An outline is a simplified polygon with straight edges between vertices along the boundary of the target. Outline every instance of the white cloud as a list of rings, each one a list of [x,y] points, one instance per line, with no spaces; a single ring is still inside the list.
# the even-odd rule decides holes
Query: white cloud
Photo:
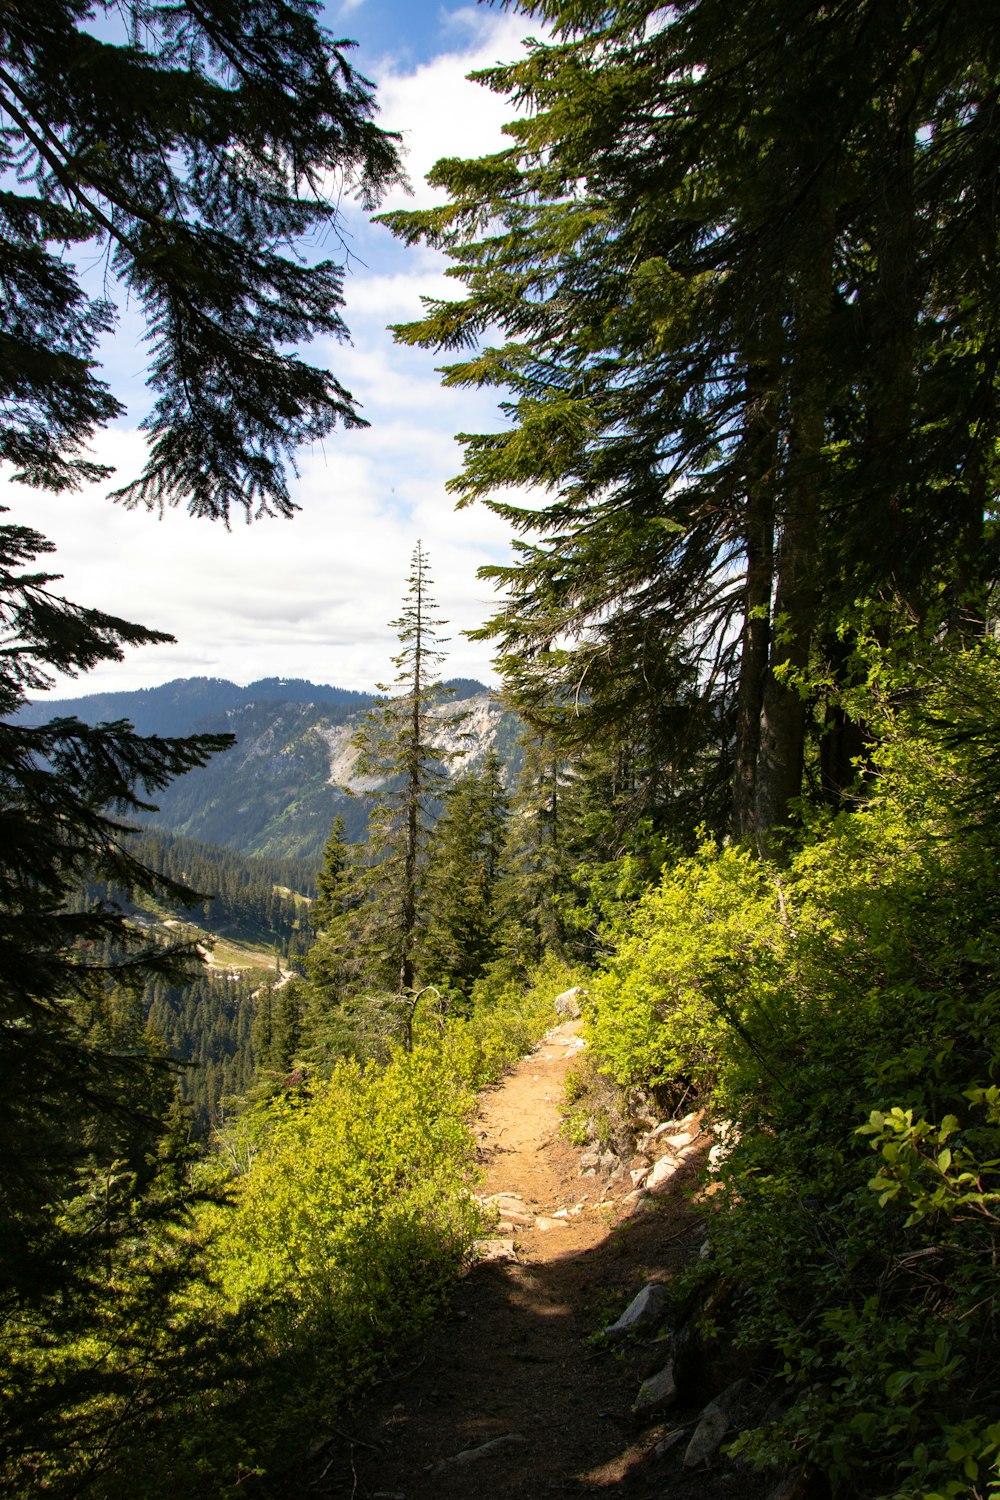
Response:
[[[58,545],[53,566],[64,574],[66,596],[175,635],[178,644],[130,652],[125,663],[99,669],[60,693],[145,687],[182,675],[218,675],[242,682],[269,675],[297,676],[363,689],[390,677],[395,638],[387,622],[398,614],[413,546],[419,536],[429,554],[440,611],[449,622],[448,675],[489,676],[489,648],[463,640],[461,631],[478,626],[491,611],[490,587],[476,577],[477,567],[509,557],[507,526],[482,506],[456,511],[444,485],[461,467],[454,432],[496,429],[496,394],[442,390],[432,354],[394,345],[384,324],[420,316],[420,296],[461,295],[461,287],[443,277],[444,258],[423,248],[404,253],[383,228],[357,225],[358,263],[347,280],[347,314],[354,346],[315,344],[308,357],[329,364],[362,404],[370,430],[335,434],[300,457],[301,474],[292,491],[301,511],[292,522],[233,523],[232,531],[173,512],[162,519],[110,505],[96,486],[77,496],[47,496],[0,483],[0,496],[15,520],[34,525]],[[463,76],[472,69],[515,57],[528,25],[520,16],[474,7],[447,14],[448,50],[415,69],[388,58],[371,70],[378,82],[383,124],[405,130],[417,195],[409,204],[429,201],[421,176],[441,154],[477,155],[499,148],[508,105]],[[148,400],[141,386],[128,388],[143,360],[131,314],[107,360],[114,388],[125,396],[132,424]],[[97,456],[117,465],[122,480],[141,469],[144,443],[133,424],[101,435]]]
[[[424,182],[425,175],[439,158],[454,156],[475,157],[498,151],[506,144],[501,127],[514,113],[509,102],[483,85],[469,81],[466,75],[497,63],[515,61],[527,36],[538,33],[538,25],[518,14],[466,6],[448,15],[449,28],[459,34],[456,46],[413,70],[401,69],[390,56],[375,67],[382,126],[401,131],[413,196],[395,190],[384,207],[422,207],[442,200],[444,195]]]
[[[178,644],[130,652],[126,662],[92,671],[76,688],[61,683],[59,692],[125,689],[189,675],[219,675],[243,682],[267,675],[292,675],[363,689],[386,677],[395,643],[388,621],[397,615],[413,546],[419,535],[429,553],[441,612],[451,621],[448,673],[489,675],[488,652],[462,639],[459,631],[478,625],[488,611],[488,588],[474,577],[478,565],[506,554],[505,526],[482,507],[456,513],[443,493],[444,481],[457,466],[450,436],[392,429],[395,453],[386,456],[383,433],[342,434],[332,461],[317,453],[305,456],[296,495],[303,511],[291,522],[234,523],[232,531],[170,511],[163,519],[111,505],[96,487],[75,497],[26,495],[19,486],[8,485],[3,496],[15,520],[31,524],[58,544],[52,567],[66,576],[58,588],[69,598],[176,635]],[[119,432],[110,435],[104,451],[132,473],[142,447],[138,434]]]

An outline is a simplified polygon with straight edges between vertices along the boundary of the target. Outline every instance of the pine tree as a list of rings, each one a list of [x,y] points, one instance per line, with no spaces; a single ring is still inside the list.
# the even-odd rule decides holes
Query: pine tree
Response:
[[[363,866],[358,867],[358,887],[364,899],[359,911],[361,941],[368,963],[367,979],[403,997],[414,988],[414,952],[421,909],[430,826],[447,784],[446,757],[438,743],[442,733],[457,726],[462,716],[446,713],[446,693],[436,673],[444,654],[439,650],[441,622],[432,596],[428,559],[419,542],[414,549],[402,613],[394,622],[402,649],[392,660],[396,668],[395,693],[380,685],[390,696],[368,713],[355,739],[358,772],[377,781]]]
[[[327,845],[319,899],[312,915],[322,929],[305,960],[307,980],[303,993],[303,1033],[299,1056],[309,1065],[323,1067],[339,1054],[366,1056],[384,1049],[389,1035],[406,1035],[417,978],[417,949],[426,909],[425,889],[430,831],[447,787],[446,752],[439,747],[440,736],[456,728],[463,716],[447,713],[447,693],[436,676],[441,659],[438,610],[433,599],[427,556],[419,543],[414,550],[402,614],[393,623],[401,642],[394,685],[379,687],[387,696],[366,715],[355,737],[358,772],[375,782],[366,844],[347,846],[336,826]]]
[[[301,1038],[298,1056],[309,1068],[324,1070],[338,1057],[351,1053],[356,1024],[352,999],[365,973],[365,956],[356,948],[353,915],[363,899],[358,880],[357,854],[345,840],[343,818],[336,817],[325,847],[322,866],[317,879],[317,896],[310,909],[310,926],[316,934],[305,955],[306,984],[302,986]]]
[[[568,844],[564,797],[573,774],[566,756],[552,736],[527,735],[525,757],[511,803],[502,858],[503,874],[495,896],[499,923],[499,957],[521,977],[548,954],[565,961],[572,954],[572,922],[570,914],[577,901],[572,880],[573,859]]]
[[[321,868],[316,880],[317,894],[310,912],[310,924],[316,932],[324,931],[343,914],[346,894],[345,887],[345,878],[348,868],[348,851],[343,816],[337,815],[334,820],[324,851]]]
[[[446,383],[507,389],[503,430],[466,436],[465,470],[452,486],[463,499],[484,498],[521,536],[513,564],[489,570],[507,595],[487,632],[498,640],[517,708],[569,747],[609,737],[624,741],[638,718],[650,768],[681,751],[715,791],[721,773],[734,777],[732,823],[738,835],[766,837],[801,790],[813,680],[845,671],[843,644],[870,602],[896,592],[933,631],[944,607],[957,619],[996,574],[997,558],[986,520],[997,474],[996,200],[985,188],[1000,55],[997,33],[984,7],[860,5],[851,10],[790,6],[786,0],[688,0],[676,7],[549,0],[520,9],[547,17],[556,36],[517,63],[480,75],[487,87],[532,107],[507,127],[511,145],[484,161],[442,160],[430,175],[451,197],[443,207],[386,216],[405,241],[424,239],[447,251],[466,296],[429,303],[421,321],[396,329],[401,340],[456,352]],[[826,755],[828,794],[842,790],[844,753]],[[530,486],[548,493],[536,507],[496,495]]]

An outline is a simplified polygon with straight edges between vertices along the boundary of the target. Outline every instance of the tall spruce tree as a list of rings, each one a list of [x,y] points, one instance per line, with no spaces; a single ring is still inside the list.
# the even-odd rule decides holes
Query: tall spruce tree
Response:
[[[345,879],[348,866],[348,846],[346,841],[344,819],[339,813],[335,818],[325,846],[321,868],[316,880],[317,894],[310,911],[310,925],[317,932],[325,931],[343,914],[346,896]]]
[[[374,971],[401,996],[411,991],[415,979],[414,957],[430,827],[447,784],[446,753],[439,747],[442,734],[458,725],[462,715],[447,714],[447,693],[437,673],[444,654],[439,650],[441,621],[431,591],[432,583],[427,556],[419,541],[413,551],[401,616],[392,622],[400,642],[400,653],[392,658],[397,674],[392,685],[378,685],[390,695],[366,715],[355,738],[358,773],[377,780],[365,853],[367,944]]]
[[[525,756],[511,800],[502,860],[503,873],[496,894],[498,926],[498,957],[521,977],[548,954],[565,961],[572,953],[572,910],[576,903],[564,800],[573,773],[568,758],[553,735],[525,735]]]
[[[865,3],[848,10],[756,0],[735,10],[720,0],[686,0],[673,7],[552,0],[519,8],[550,20],[555,36],[520,62],[479,75],[488,87],[530,108],[507,128],[512,144],[483,161],[442,160],[430,176],[451,198],[444,207],[387,216],[398,235],[442,247],[468,295],[429,303],[425,317],[396,331],[402,340],[457,352],[445,382],[506,389],[506,428],[466,437],[465,469],[453,486],[463,501],[481,497],[523,536],[512,565],[492,570],[508,596],[491,626],[522,712],[563,737],[627,739],[631,722],[642,721],[651,768],[685,744],[688,764],[734,777],[733,826],[740,835],[765,837],[801,789],[813,677],[843,673],[859,605],[896,592],[933,628],[942,611],[957,619],[995,575],[996,554],[986,517],[996,488],[996,198],[990,193],[1000,42],[985,7]],[[824,755],[830,794],[842,787],[850,753],[833,745]],[[536,506],[495,498],[502,486],[548,492]]]
[[[325,848],[322,866],[317,881],[318,894],[310,913],[310,925],[317,933],[305,956],[306,983],[300,987],[302,1002],[301,1035],[298,1056],[308,1068],[323,1070],[339,1057],[357,1050],[358,1011],[355,997],[366,972],[366,954],[357,947],[355,914],[364,898],[358,877],[357,851],[346,842],[343,818],[336,816]]]
[[[356,771],[374,783],[366,844],[349,848],[332,839],[327,851],[331,864],[345,863],[332,882],[324,929],[307,958],[308,994],[304,1002],[304,1057],[322,1062],[338,1051],[365,1054],[384,1047],[388,1034],[405,1034],[417,983],[417,941],[425,916],[425,888],[430,832],[448,784],[446,765],[449,754],[439,743],[460,724],[462,716],[447,712],[448,693],[436,675],[443,656],[427,555],[418,541],[413,553],[401,615],[393,621],[402,649],[392,660],[398,671],[393,684],[379,686],[387,696],[365,716],[355,736]]]
[[[443,813],[433,829],[425,882],[425,914],[417,944],[417,965],[421,981],[447,991],[461,1007],[467,1005],[473,985],[495,957],[499,923],[497,896],[503,873],[503,856],[509,807],[499,758],[491,751],[479,768],[457,777],[445,796]]]

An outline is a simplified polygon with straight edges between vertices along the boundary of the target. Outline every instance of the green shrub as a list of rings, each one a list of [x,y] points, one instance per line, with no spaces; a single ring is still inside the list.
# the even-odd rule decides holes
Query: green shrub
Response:
[[[711,1204],[710,1256],[693,1271],[692,1280],[736,1285],[742,1338],[767,1342],[789,1399],[782,1417],[739,1438],[735,1449],[763,1470],[809,1463],[827,1478],[835,1495],[913,1500],[998,1493],[1000,1346],[995,1268],[1000,1260],[1000,909],[997,745],[1000,741],[1000,653],[989,643],[894,675],[875,654],[868,686],[850,708],[876,735],[864,802],[851,814],[807,813],[799,846],[780,870],[740,849],[705,847],[667,872],[660,888],[641,901],[598,988],[592,1040],[600,1064],[619,1084],[699,1091],[737,1125]]]

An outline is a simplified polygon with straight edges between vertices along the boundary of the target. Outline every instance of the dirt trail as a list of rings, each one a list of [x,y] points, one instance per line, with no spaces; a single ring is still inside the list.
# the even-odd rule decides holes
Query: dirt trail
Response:
[[[487,1250],[498,1257],[476,1265],[457,1287],[449,1316],[429,1335],[413,1365],[370,1395],[352,1421],[349,1458],[327,1469],[325,1492],[358,1500],[495,1500],[563,1494],[714,1500],[746,1494],[733,1472],[695,1473],[682,1468],[683,1443],[658,1459],[655,1445],[673,1430],[691,1423],[696,1413],[680,1410],[658,1425],[637,1427],[630,1411],[639,1383],[651,1369],[649,1348],[622,1357],[593,1349],[587,1337],[614,1319],[648,1280],[667,1280],[697,1248],[701,1225],[683,1190],[696,1180],[696,1155],[645,1213],[628,1218],[628,1176],[606,1189],[602,1178],[580,1176],[580,1152],[561,1137],[559,1105],[566,1071],[581,1047],[577,1022],[553,1030],[539,1047],[481,1100],[477,1129],[486,1179],[480,1194],[496,1196],[505,1216]]]

